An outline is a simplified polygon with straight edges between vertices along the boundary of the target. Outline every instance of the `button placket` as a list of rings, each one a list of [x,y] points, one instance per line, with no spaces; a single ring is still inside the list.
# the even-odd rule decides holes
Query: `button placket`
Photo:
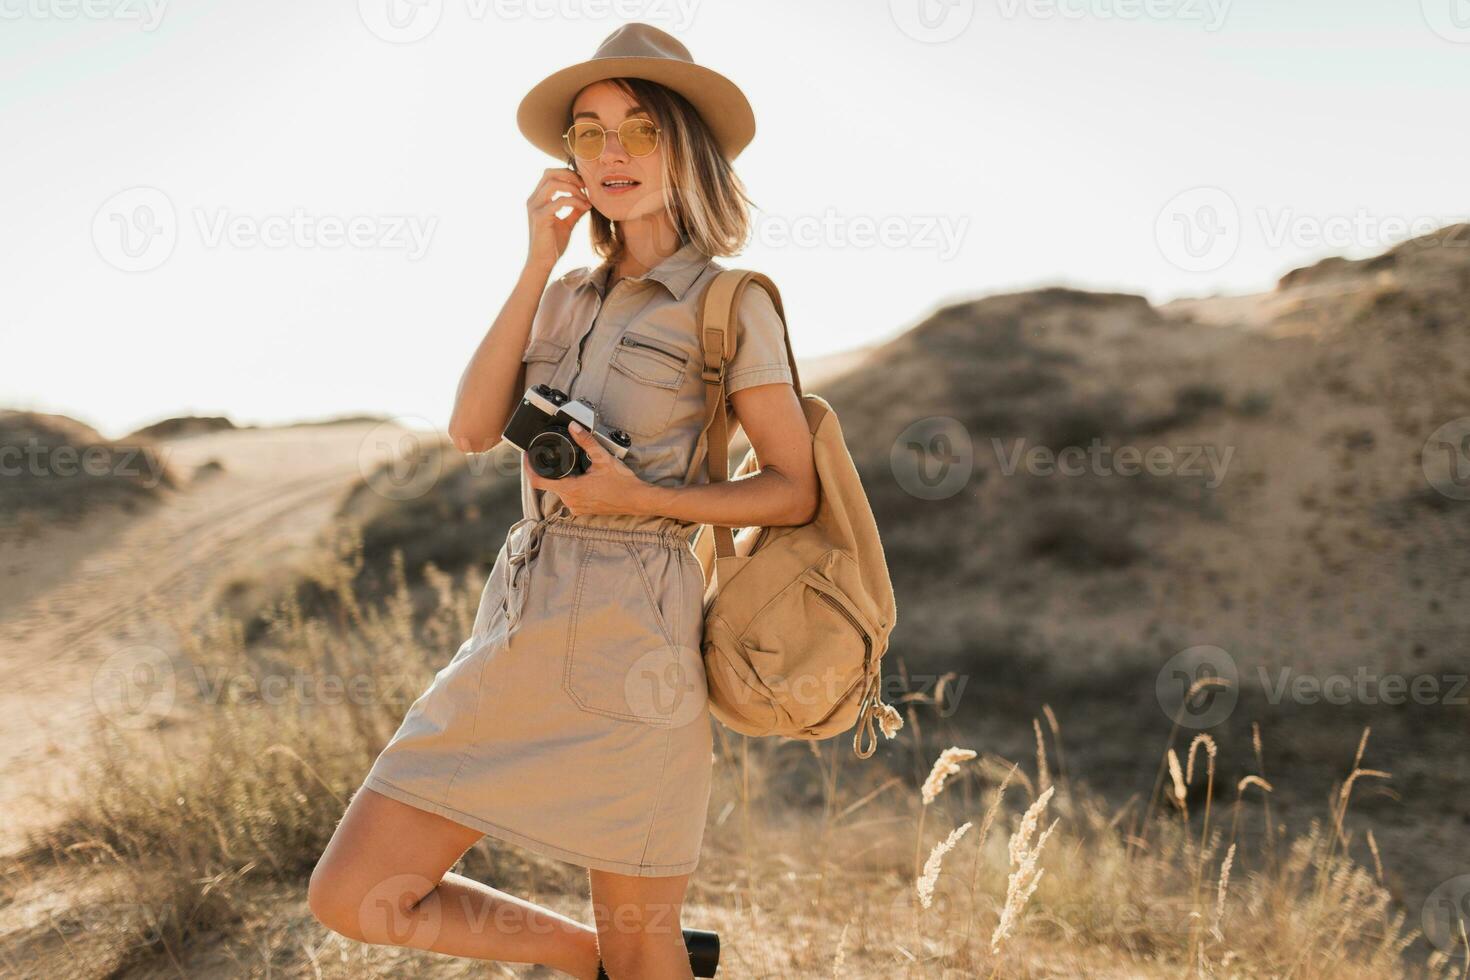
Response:
[[[576,371],[564,390],[591,406],[600,424],[605,424],[601,414],[600,398],[611,355],[611,349],[626,317],[626,304],[618,302],[620,287],[629,280],[624,279],[614,284],[606,297],[596,295],[593,315],[578,340],[575,356]],[[578,390],[574,393],[570,385],[575,385]]]
[[[553,386],[572,395],[572,385],[579,375],[583,343],[595,324],[600,313],[601,300],[594,291],[590,314],[585,316],[585,321],[581,328],[573,331],[574,337],[569,344],[567,353],[555,372]]]

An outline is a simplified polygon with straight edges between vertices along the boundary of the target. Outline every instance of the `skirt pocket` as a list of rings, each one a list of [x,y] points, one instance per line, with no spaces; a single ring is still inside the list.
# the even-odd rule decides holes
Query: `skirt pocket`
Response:
[[[689,689],[698,678],[689,677],[689,653],[681,653],[664,607],[674,609],[682,599],[677,560],[670,551],[667,569],[655,566],[653,578],[636,550],[627,542],[584,538],[575,581],[563,675],[563,687],[574,703],[584,711],[649,725],[668,726],[684,713]]]

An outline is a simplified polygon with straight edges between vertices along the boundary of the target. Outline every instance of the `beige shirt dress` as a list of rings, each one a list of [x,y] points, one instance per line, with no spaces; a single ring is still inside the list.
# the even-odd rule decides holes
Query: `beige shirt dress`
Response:
[[[590,868],[641,876],[686,874],[698,864],[711,786],[712,733],[702,656],[704,576],[690,544],[698,525],[663,516],[571,515],[553,491],[534,489],[521,471],[522,518],[510,527],[484,588],[471,634],[411,707],[363,783],[380,793],[547,856]],[[548,284],[535,317],[517,390],[546,382],[591,405],[600,424],[626,429],[633,441],[624,462],[645,481],[672,486],[708,482],[700,436],[706,397],[696,320],[702,288],[725,267],[687,242],[645,275],[623,278],[606,290],[611,263],[574,270]],[[781,321],[767,293],[754,287],[743,293],[736,356],[727,366],[727,391],[791,380]]]

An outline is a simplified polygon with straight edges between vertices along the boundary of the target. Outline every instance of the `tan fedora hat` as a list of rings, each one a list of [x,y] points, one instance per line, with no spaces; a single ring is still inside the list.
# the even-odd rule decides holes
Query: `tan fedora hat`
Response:
[[[563,139],[574,98],[581,89],[597,81],[617,77],[634,77],[657,82],[681,94],[696,108],[728,160],[733,160],[755,136],[754,113],[742,90],[722,74],[694,63],[688,49],[675,37],[646,23],[634,22],[620,26],[602,41],[591,59],[558,70],[534,86],[521,101],[517,113],[517,126],[531,143],[552,156],[565,160],[568,152]]]

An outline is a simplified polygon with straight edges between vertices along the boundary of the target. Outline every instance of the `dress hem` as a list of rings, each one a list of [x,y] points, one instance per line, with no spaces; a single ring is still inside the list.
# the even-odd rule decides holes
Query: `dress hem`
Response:
[[[690,873],[697,867],[698,859],[672,864],[638,864],[601,858],[564,848],[463,812],[434,800],[427,799],[393,784],[380,775],[370,774],[363,782],[363,786],[410,806],[437,814],[496,838],[516,844],[540,854],[588,868],[641,877],[671,876]]]

